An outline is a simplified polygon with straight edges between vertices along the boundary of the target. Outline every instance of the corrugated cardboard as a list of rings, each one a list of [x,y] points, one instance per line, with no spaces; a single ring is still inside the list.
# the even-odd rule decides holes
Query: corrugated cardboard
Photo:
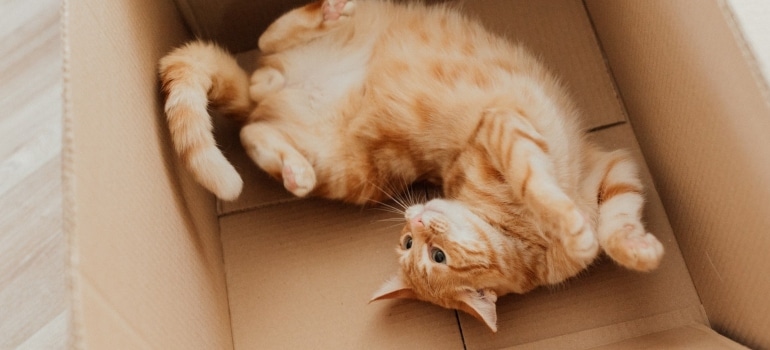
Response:
[[[585,114],[591,138],[610,148],[627,147],[650,166],[652,177],[642,166],[648,197],[644,215],[648,227],[667,247],[660,269],[648,274],[626,271],[605,258],[565,285],[499,299],[500,330],[496,335],[465,314],[414,301],[392,301],[367,304],[368,297],[395,268],[399,222],[386,221],[393,214],[320,200],[295,200],[253,165],[237,143],[237,127],[220,122],[217,132],[219,143],[245,178],[245,195],[234,203],[220,203],[194,183],[173,155],[160,104],[156,68],[158,58],[192,36],[185,25],[229,45],[252,49],[259,31],[290,2],[197,1],[131,0],[65,0],[66,45],[65,173],[66,230],[70,241],[75,340],[76,348],[250,349],[295,348],[620,349],[655,348],[731,349],[741,347],[709,327],[754,347],[768,347],[768,303],[762,300],[768,285],[767,231],[768,183],[768,110],[758,81],[740,47],[740,34],[725,22],[727,6],[715,0],[695,3],[586,0],[518,1],[489,0],[464,2],[465,11],[482,19],[490,28],[531,46],[564,80]],[[233,23],[257,7],[263,20]],[[227,24],[255,31],[251,35],[228,29]],[[634,125],[626,123],[625,107]]]
[[[757,80],[752,58],[746,56],[744,39],[729,22],[731,17],[725,4],[719,1],[611,1],[589,0],[587,4],[635,130],[659,190],[679,243],[702,301],[714,328],[750,345],[770,347],[770,302],[763,291],[770,289],[770,260],[767,255],[770,241],[770,104],[762,91],[765,82]]]
[[[429,348],[462,349],[462,339],[454,311],[418,302],[375,303],[367,305],[371,295],[396,269],[395,251],[400,230],[394,222],[381,220],[396,217],[391,213],[373,209],[365,209],[318,200],[305,200],[262,208],[257,210],[224,216],[221,221],[233,326],[233,337],[236,348],[272,349],[277,348],[306,348],[309,344],[318,349]]]
[[[228,0],[211,1],[205,0],[182,0],[176,2],[189,27],[198,38],[213,40],[234,52],[239,52],[252,49],[256,47],[259,35],[263,32],[272,21],[283,13],[307,2],[302,0],[264,0],[260,1]]]
[[[696,324],[667,330],[642,336],[627,340],[595,348],[597,350],[604,350],[619,349],[630,350],[653,349],[678,349],[701,350],[734,349],[746,349],[746,348],[726,339],[711,329],[702,325]]]
[[[75,346],[92,349],[188,348],[217,349],[231,348],[231,335],[221,248],[213,198],[193,183],[189,176],[179,172],[169,142],[160,104],[156,65],[159,58],[188,37],[172,2],[152,0],[137,1],[65,0],[66,42],[65,82],[67,98],[66,115],[65,180],[68,186],[66,215],[70,223],[66,229],[71,246],[71,265],[75,299],[74,310]]]

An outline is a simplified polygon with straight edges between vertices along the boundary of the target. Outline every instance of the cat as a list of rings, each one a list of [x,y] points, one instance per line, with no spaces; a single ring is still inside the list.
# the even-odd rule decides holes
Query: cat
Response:
[[[240,176],[216,147],[208,107],[242,122],[240,140],[251,159],[297,197],[316,196],[362,205],[384,202],[418,180],[440,184],[444,196],[404,209],[405,224],[398,242],[399,269],[371,299],[414,298],[472,314],[496,332],[496,299],[507,293],[524,293],[542,285],[558,284],[586,269],[602,251],[621,266],[642,272],[656,269],[663,255],[663,246],[641,223],[644,195],[636,164],[625,150],[606,152],[586,140],[580,128],[578,111],[554,76],[524,48],[495,35],[451,6],[369,0],[320,0],[287,12],[272,23],[259,39],[260,59],[250,79],[231,55],[210,42],[194,41],[174,50],[161,60],[159,67],[168,124],[176,151],[198,182],[225,201],[237,198],[243,186]]]

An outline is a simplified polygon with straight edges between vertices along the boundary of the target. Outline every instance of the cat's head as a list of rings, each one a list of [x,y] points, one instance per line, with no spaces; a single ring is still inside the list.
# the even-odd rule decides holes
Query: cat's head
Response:
[[[407,298],[423,300],[448,308],[462,310],[474,316],[485,323],[492,331],[496,331],[496,306],[497,294],[493,287],[503,278],[490,237],[495,234],[495,229],[458,202],[440,199],[435,199],[426,203],[409,207],[405,214],[407,222],[402,232],[397,250],[399,255],[400,271],[390,279],[374,294],[372,301],[386,299]]]

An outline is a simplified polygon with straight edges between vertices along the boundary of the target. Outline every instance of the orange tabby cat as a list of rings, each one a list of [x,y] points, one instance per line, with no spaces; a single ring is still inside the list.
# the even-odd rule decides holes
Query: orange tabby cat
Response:
[[[176,150],[200,183],[225,201],[238,197],[243,182],[215,145],[207,105],[223,111],[244,122],[240,138],[251,159],[298,197],[310,195],[363,204],[386,200],[385,188],[398,192],[414,181],[426,180],[441,184],[445,197],[405,209],[406,224],[400,237],[400,270],[371,299],[414,298],[469,312],[496,330],[495,298],[506,293],[523,293],[541,285],[559,283],[579,273],[593,261],[602,248],[617,263],[634,270],[647,271],[656,268],[664,252],[661,243],[640,222],[644,193],[634,162],[624,151],[604,152],[585,141],[579,128],[577,111],[554,77],[526,50],[486,31],[481,25],[448,7],[360,0],[324,0],[294,10],[277,19],[260,38],[261,60],[250,81],[232,57],[213,45],[195,41],[171,53],[160,62],[160,74],[167,95],[165,109]]]

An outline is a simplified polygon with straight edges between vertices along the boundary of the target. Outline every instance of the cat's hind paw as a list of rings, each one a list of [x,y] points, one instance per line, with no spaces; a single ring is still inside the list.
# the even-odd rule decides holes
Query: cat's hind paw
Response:
[[[322,7],[323,13],[324,22],[335,21],[341,18],[347,17],[351,15],[355,6],[354,1],[350,0],[325,0]]]
[[[650,271],[658,267],[664,252],[663,246],[657,238],[653,235],[644,231],[642,225],[630,224],[626,224],[608,238],[604,248],[608,255],[619,264],[630,269],[640,271]]]
[[[295,165],[284,164],[282,171],[282,175],[284,186],[291,193],[299,197],[303,197],[309,194],[315,187],[316,183],[316,179],[314,171],[311,167],[297,164]]]

